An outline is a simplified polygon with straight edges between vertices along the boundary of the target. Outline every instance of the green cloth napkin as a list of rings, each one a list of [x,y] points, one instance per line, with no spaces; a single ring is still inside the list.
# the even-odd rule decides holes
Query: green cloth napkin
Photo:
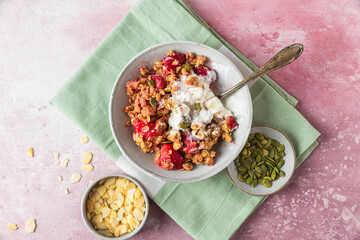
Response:
[[[112,87],[120,71],[131,58],[144,49],[157,43],[174,40],[190,40],[206,44],[216,49],[225,46],[250,68],[254,70],[256,66],[247,59],[215,32],[210,27],[179,0],[139,0],[136,4],[108,36],[104,40],[73,76],[58,92],[50,103],[76,124],[115,161],[120,157],[121,153],[113,139],[108,120],[108,106]],[[195,239],[228,239],[254,210],[263,202],[266,198],[253,196],[244,193],[233,186],[224,171],[211,178],[199,182],[186,184],[166,183],[152,199]],[[260,123],[272,125],[284,131],[291,139],[295,149],[297,158],[297,165],[304,161],[317,145],[316,140],[319,134],[294,107],[298,101],[290,95],[269,78],[265,76],[260,79],[251,89],[254,111],[254,123]]]

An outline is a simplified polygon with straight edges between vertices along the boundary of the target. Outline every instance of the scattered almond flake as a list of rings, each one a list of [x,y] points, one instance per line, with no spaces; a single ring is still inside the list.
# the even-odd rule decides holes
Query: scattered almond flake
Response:
[[[88,136],[83,136],[81,139],[81,143],[87,143],[89,140]]]
[[[80,173],[73,173],[71,177],[71,183],[75,183],[79,182],[82,176]]]
[[[8,223],[8,228],[12,230],[17,230],[18,228],[17,224],[14,224],[10,223],[9,225]]]
[[[31,219],[27,221],[25,227],[25,231],[29,233],[33,233],[35,231],[36,225],[35,220],[33,219]]]
[[[56,161],[55,160],[54,165],[59,165],[60,163],[60,161]]]
[[[69,190],[66,188],[64,191],[64,192],[67,196],[69,194]]]
[[[54,153],[54,157],[57,161],[59,159],[60,153],[56,152]]]
[[[92,153],[88,152],[87,152],[83,158],[82,161],[83,164],[89,164],[91,161],[93,156]]]
[[[89,172],[93,170],[93,165],[91,164],[85,164],[87,165],[83,165],[82,167],[84,170]]]
[[[29,149],[28,147],[28,153],[31,158],[35,157],[34,156],[34,150],[31,146]]]
[[[63,168],[67,167],[69,160],[70,159],[62,159],[60,162],[61,167]]]
[[[63,177],[59,175],[57,177],[58,181],[60,181],[60,183],[63,179]]]
[[[90,184],[94,182],[93,178],[92,180],[91,178],[89,181]]]

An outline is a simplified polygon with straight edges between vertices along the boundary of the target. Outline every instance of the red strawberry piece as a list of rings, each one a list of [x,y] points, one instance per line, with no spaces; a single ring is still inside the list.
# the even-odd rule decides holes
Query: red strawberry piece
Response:
[[[234,119],[233,116],[230,116],[226,118],[226,122],[228,126],[231,130],[232,131],[236,129],[239,125]]]
[[[157,160],[157,163],[159,166],[168,170],[175,169],[181,169],[184,162],[184,158],[179,151],[175,151],[173,148],[173,144],[169,143],[170,144],[163,144],[161,150],[160,156]]]
[[[163,77],[156,75],[151,75],[150,77],[155,83],[156,90],[157,89],[162,89],[166,88],[166,83],[164,79],[163,78]]]
[[[199,66],[201,67],[195,67],[194,69],[194,73],[198,75],[205,76],[207,75],[209,70],[208,68],[204,66]]]
[[[189,132],[183,132],[182,134],[183,150],[185,153],[192,154],[199,152],[199,144],[197,140],[193,137],[191,135]]]
[[[168,55],[167,57],[163,58],[163,65],[165,66],[165,70],[170,72],[170,70],[175,70],[178,66],[182,65],[185,59],[185,56],[183,54],[179,53],[175,53],[175,55]],[[173,61],[178,60],[175,62]]]

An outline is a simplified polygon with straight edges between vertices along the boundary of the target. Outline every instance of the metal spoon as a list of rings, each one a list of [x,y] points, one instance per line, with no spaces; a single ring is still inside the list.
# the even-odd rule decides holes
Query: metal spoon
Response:
[[[231,93],[238,90],[239,89],[251,81],[255,80],[259,77],[291,63],[294,61],[302,54],[304,47],[302,44],[294,44],[286,47],[279,52],[261,67],[246,78],[242,81],[238,83],[234,86],[217,96],[221,99],[222,99]]]

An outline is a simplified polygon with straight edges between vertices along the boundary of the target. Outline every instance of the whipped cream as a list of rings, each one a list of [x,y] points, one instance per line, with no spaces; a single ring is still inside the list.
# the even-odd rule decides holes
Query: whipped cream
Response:
[[[178,88],[172,95],[171,100],[175,103],[175,107],[171,110],[171,114],[169,120],[169,124],[172,128],[170,134],[173,134],[182,129],[178,124],[185,122],[189,123],[190,125],[197,124],[204,126],[212,121],[215,116],[218,119],[222,119],[233,115],[229,110],[225,108],[219,98],[218,99],[210,88],[211,84],[216,81],[216,74],[214,70],[208,69],[207,74],[205,76],[194,74],[187,76],[182,75],[179,80],[173,84]],[[191,85],[187,85],[186,80],[190,77],[196,77],[198,80],[198,86]],[[195,104],[200,104],[201,108],[201,111],[196,110]]]

